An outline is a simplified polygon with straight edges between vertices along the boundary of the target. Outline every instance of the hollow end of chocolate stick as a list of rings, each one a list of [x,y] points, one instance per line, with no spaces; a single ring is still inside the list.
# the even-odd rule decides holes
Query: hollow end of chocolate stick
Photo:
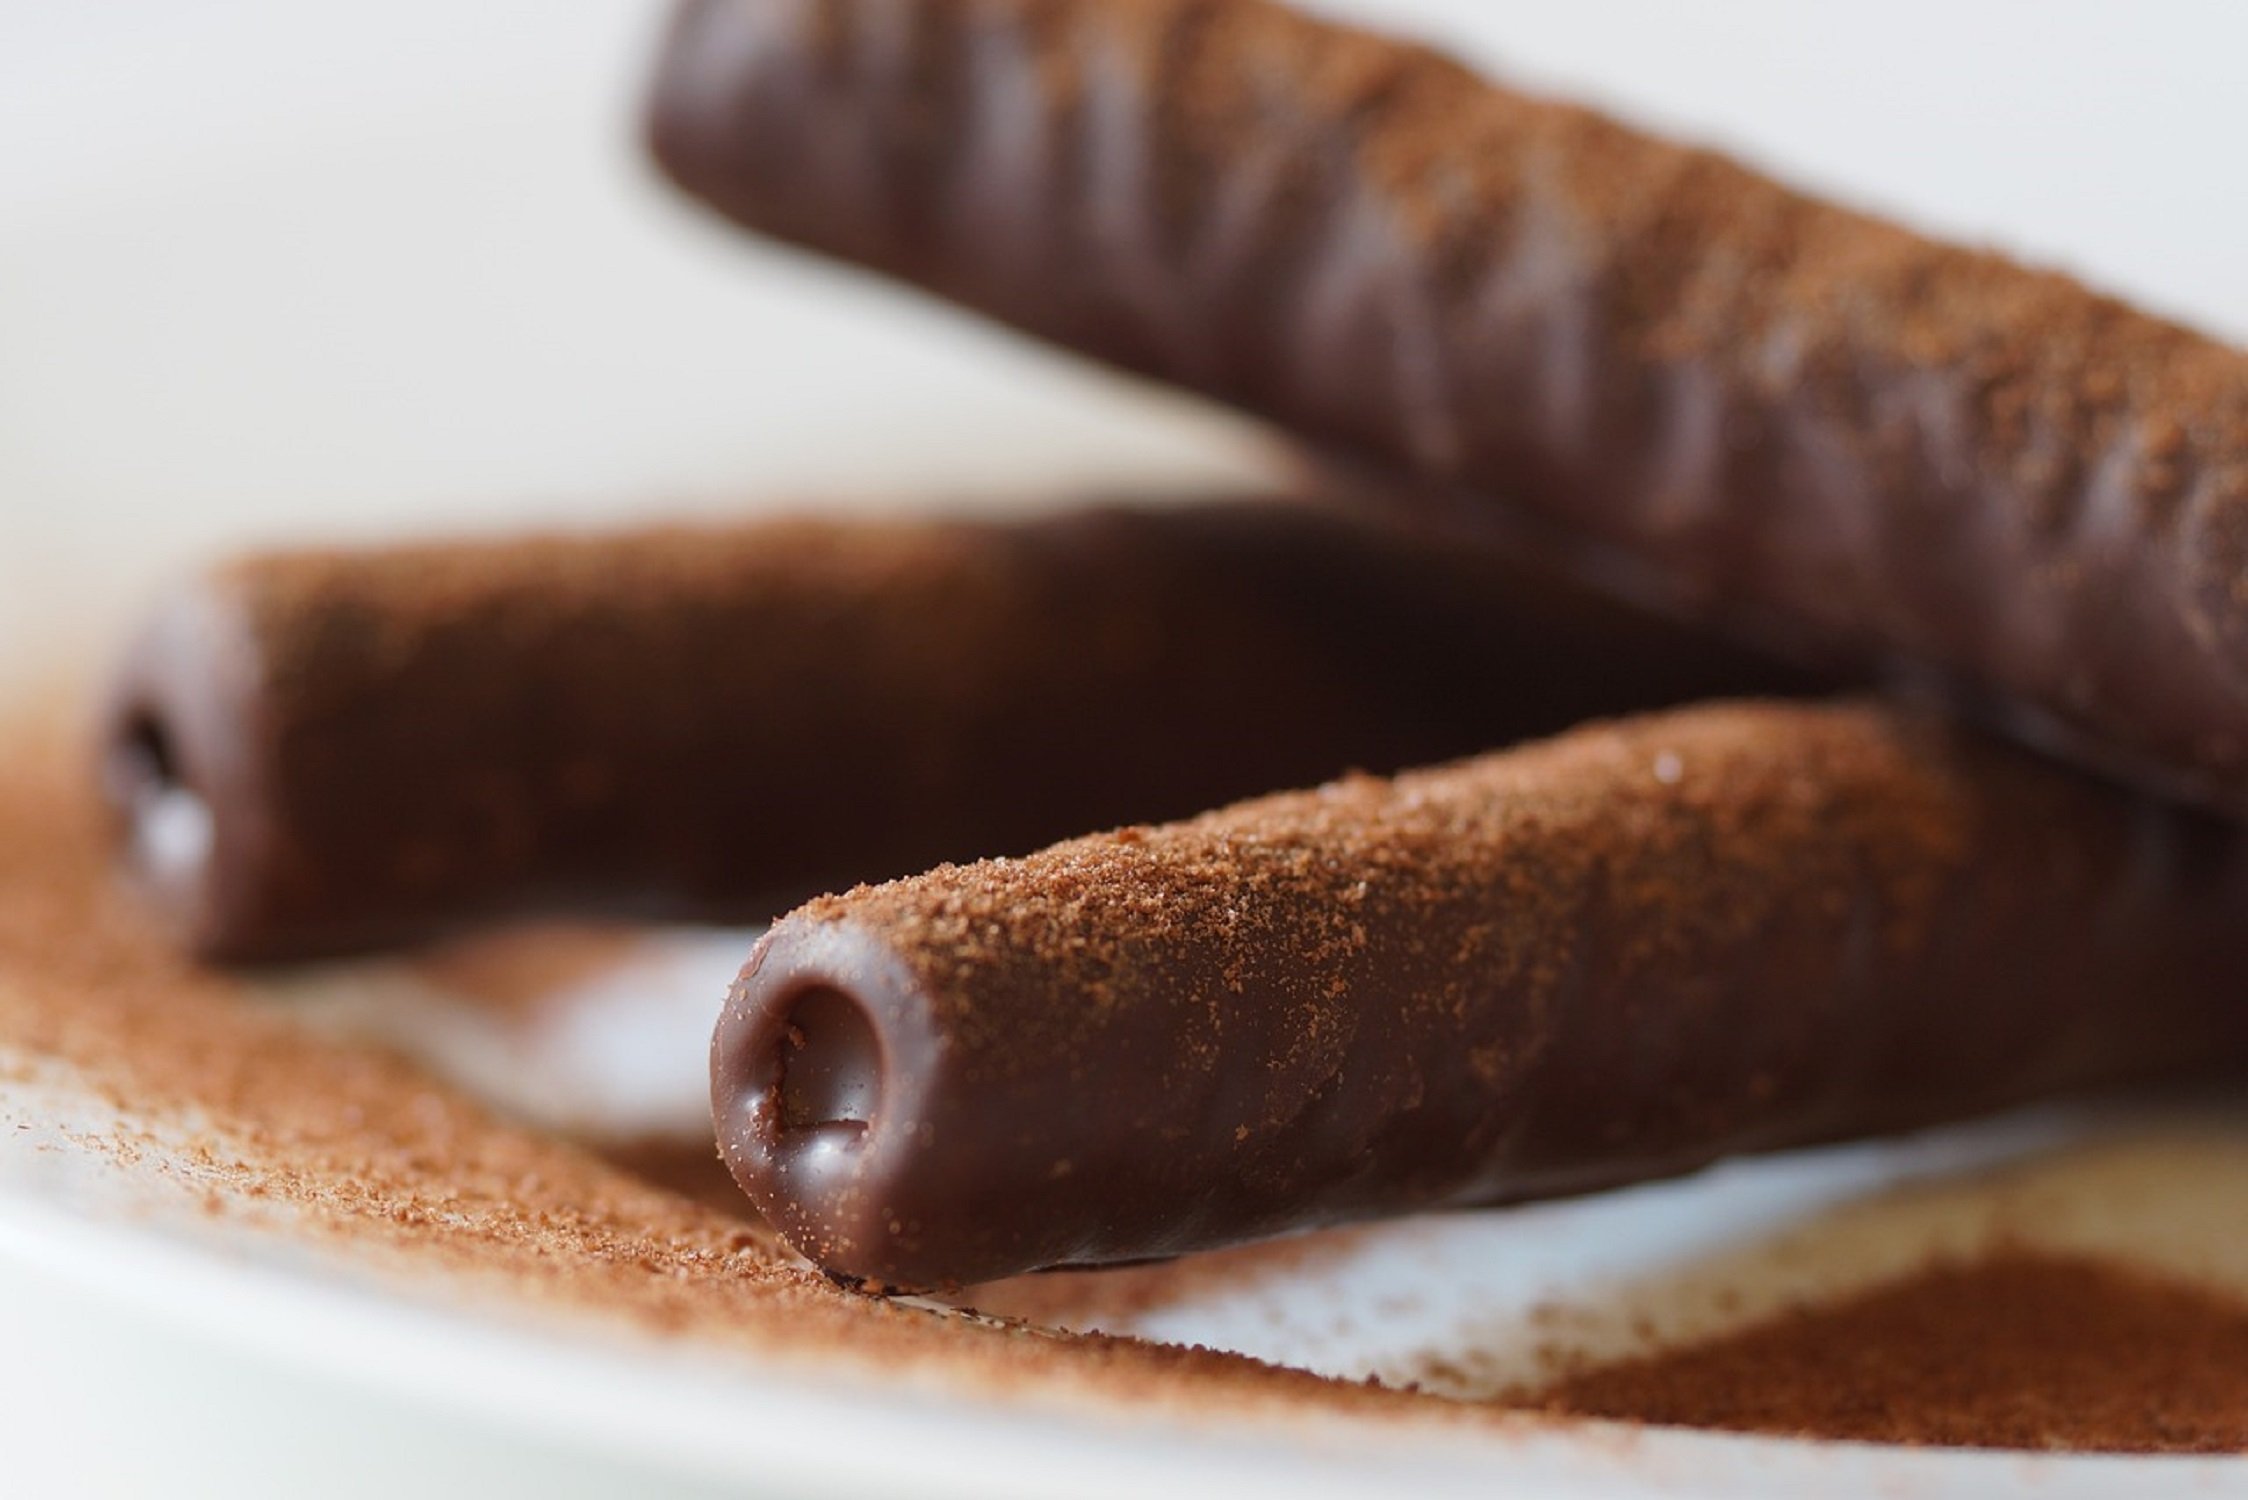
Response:
[[[882,1064],[880,1044],[868,1019],[853,997],[831,987],[815,986],[792,998],[785,1008],[783,1037],[775,1058],[772,1106],[782,1139],[799,1147],[814,1141],[830,1142],[850,1150],[862,1141],[881,1106]]]
[[[240,788],[252,755],[255,661],[240,604],[218,580],[204,580],[180,590],[154,612],[125,655],[98,725],[98,779],[122,862],[131,882],[198,957],[242,957],[228,951],[223,915],[244,851],[254,839]]]
[[[998,965],[970,983],[919,946],[909,928],[833,914],[817,902],[775,923],[753,953],[730,993],[712,1038],[713,1117],[720,1155],[759,1213],[804,1257],[835,1278],[891,1292],[961,1287],[1041,1269],[1157,1258],[1303,1225],[1250,1192],[1235,1193],[1222,1157],[1238,1145],[1232,1127],[1198,1132],[1193,1121],[1234,1117],[1245,1096],[1222,1080],[1175,1077],[1175,1013],[1160,1000],[1133,1007],[1101,1047],[1079,1048],[1043,1032],[1088,1002],[1087,976],[1053,964]]]
[[[898,1281],[897,1241],[909,1231],[887,1196],[899,1163],[911,1150],[921,1123],[916,1105],[934,1081],[936,1045],[922,988],[877,941],[844,927],[806,928],[783,925],[760,942],[733,988],[712,1040],[713,1115],[721,1154],[746,1195],[789,1239],[826,1269],[848,1276]]]
[[[181,762],[170,721],[154,704],[130,704],[110,733],[103,754],[103,783],[121,825],[128,861],[142,882],[156,891],[193,890],[208,875],[215,831],[211,806]]]

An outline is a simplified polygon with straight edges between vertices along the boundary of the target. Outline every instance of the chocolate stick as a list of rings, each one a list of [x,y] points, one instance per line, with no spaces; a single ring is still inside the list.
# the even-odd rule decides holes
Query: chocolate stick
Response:
[[[224,959],[294,958],[376,948],[519,912],[599,913],[755,922],[817,892],[1140,819],[1180,816],[1241,795],[1485,748],[1594,714],[1786,681],[1788,674],[1517,570],[1453,559],[1425,543],[1303,504],[1237,502],[1168,508],[1108,508],[1029,521],[770,522],[723,528],[248,557],[192,583],[159,612],[129,657],[108,712],[105,774],[131,863],[197,952]]]
[[[2248,355],[2005,259],[1944,245],[1791,191],[1730,161],[1489,83],[1439,55],[1251,0],[686,0],[653,97],[652,144],[674,179],[738,223],[884,271],[1094,356],[1261,412],[1303,436],[1433,482],[1489,525],[1551,527],[1546,540],[1626,592],[1775,642],[1934,679],[2045,741],[2248,813]]]
[[[720,1150],[756,1205],[802,1252],[833,1272],[906,1287],[975,1282],[1041,1267],[1161,1256],[1372,1216],[1564,1194],[1689,1171],[1726,1155],[1921,1127],[2065,1092],[2199,1075],[2248,1063],[2248,1017],[2237,992],[2248,950],[2248,844],[2237,833],[1892,708],[1715,705],[1619,722],[1445,768],[1270,797],[1169,826],[1126,830],[817,900],[770,929],[729,998],[712,1045]]]

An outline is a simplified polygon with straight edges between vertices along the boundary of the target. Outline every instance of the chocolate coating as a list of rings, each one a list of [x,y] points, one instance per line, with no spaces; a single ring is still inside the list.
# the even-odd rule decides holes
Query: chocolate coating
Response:
[[[1487,565],[1310,505],[1236,500],[1172,508],[1100,508],[1032,521],[776,522],[595,537],[542,537],[243,558],[189,584],[155,615],[122,669],[108,716],[104,771],[127,859],[196,951],[223,959],[285,959],[383,947],[493,918],[543,911],[754,922],[818,892],[1138,819],[1177,816],[1271,787],[1468,752],[1598,713],[1787,681],[1788,674],[1514,569]]]
[[[2248,949],[2248,841],[2228,827],[2124,794],[1967,732],[1874,705],[1716,705],[1617,722],[1448,767],[1264,798],[1171,826],[1129,829],[817,900],[774,926],[748,960],[713,1037],[713,1100],[721,1152],[758,1209],[805,1254],[832,1271],[904,1287],[974,1282],[1047,1266],[1156,1257],[1371,1216],[1565,1194],[1689,1171],[1730,1154],[1909,1129],[2064,1092],[2197,1076],[2248,1065],[2248,1017],[2237,992]],[[858,1078],[848,1109],[791,1102],[790,1078]]]
[[[2239,812],[2248,812],[2248,355],[2037,270],[1931,240],[1794,192],[1729,161],[1496,85],[1431,52],[1249,0],[686,0],[652,100],[653,149],[679,184],[740,224],[899,276],[1053,341],[1264,414],[1307,438],[1432,482],[1492,526],[1535,522],[1579,566],[1646,601],[1830,659],[1928,677],[2039,739]]]

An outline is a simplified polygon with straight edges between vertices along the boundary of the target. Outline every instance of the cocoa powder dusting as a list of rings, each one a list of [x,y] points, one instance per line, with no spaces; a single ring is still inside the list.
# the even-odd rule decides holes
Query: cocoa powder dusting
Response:
[[[1703,1346],[1576,1376],[1552,1388],[1482,1405],[1321,1377],[1223,1353],[976,1318],[848,1294],[794,1261],[753,1221],[643,1179],[574,1145],[510,1124],[393,1054],[311,1036],[230,978],[182,960],[112,883],[75,730],[82,714],[67,709],[9,722],[10,763],[0,777],[0,1059],[62,1067],[126,1116],[174,1137],[186,1132],[211,1212],[257,1220],[269,1208],[346,1259],[421,1296],[449,1286],[494,1306],[748,1349],[769,1360],[848,1362],[1037,1399],[1095,1396],[1222,1420],[1252,1414],[1354,1414],[1501,1424],[1534,1412],[1905,1442],[2143,1451],[2248,1449],[2248,1310],[2103,1266],[2023,1257],[1935,1271],[1924,1279]],[[1127,1272],[1129,1305],[1160,1306],[1230,1263],[1219,1257]],[[1019,1283],[1015,1305],[1034,1316],[1075,1300],[1060,1279],[1050,1300]],[[1237,1253],[1243,1263],[1303,1253],[1287,1244]],[[114,1144],[123,1158],[135,1154],[130,1128]]]
[[[883,272],[1089,357],[1241,407],[1325,451],[1435,485],[1458,516],[1504,537],[1538,532],[1595,576],[1788,653],[1865,667],[1913,664],[2040,741],[2241,813],[2248,808],[2248,585],[2248,357],[2222,342],[2100,295],[2067,276],[1927,237],[1792,189],[1730,159],[1495,82],[1439,52],[1262,0],[814,0],[784,5],[687,0],[652,95],[651,146],[676,183],[741,226]]]
[[[2223,1453],[2248,1449],[2248,1304],[2104,1262],[2011,1248],[1974,1263],[1939,1263],[1911,1277],[1826,1306],[1810,1306],[1709,1342],[1575,1375],[1544,1392],[1540,1405],[1551,1413],[1781,1435],[1929,1445],[2138,1453]]]
[[[0,781],[0,1058],[61,1067],[128,1118],[170,1135],[186,1131],[211,1212],[262,1219],[270,1209],[377,1274],[396,1274],[409,1292],[456,1287],[483,1306],[573,1314],[582,1320],[751,1349],[770,1359],[856,1363],[1032,1395],[1097,1395],[1164,1404],[1229,1397],[1228,1411],[1293,1407],[1446,1414],[1444,1404],[1275,1367],[1228,1354],[970,1319],[847,1293],[784,1255],[759,1228],[636,1178],[577,1146],[508,1123],[397,1056],[311,1036],[230,978],[185,961],[111,880],[98,810],[84,775],[83,708],[66,703],[59,712],[13,716],[5,729],[12,753]]]

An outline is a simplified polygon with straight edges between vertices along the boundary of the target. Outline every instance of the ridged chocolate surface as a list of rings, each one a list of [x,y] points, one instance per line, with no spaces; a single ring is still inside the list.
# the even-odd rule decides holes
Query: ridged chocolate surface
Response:
[[[2248,355],[2100,296],[2065,278],[1936,241],[1791,191],[1728,160],[1496,85],[1431,52],[1249,0],[686,0],[652,101],[654,150],[685,188],[741,224],[892,274],[1103,360],[1200,390],[1463,495],[1473,515],[1553,525],[1555,542],[1616,587],[1790,646],[1931,676],[2044,740],[2241,812],[2248,809]]]
[[[2068,1091],[2237,1070],[2248,1061],[2248,1019],[2237,990],[2248,948],[2248,842],[2232,829],[2129,796],[1961,731],[1875,705],[1717,705],[1616,722],[1452,766],[1265,798],[1174,825],[1126,830],[820,899],[777,923],[749,960],[713,1040],[714,1104],[722,1153],[757,1206],[804,1253],[835,1272],[907,1286],[979,1281],[1047,1265],[1132,1260],[1379,1215],[1563,1194],[1688,1171],[1730,1154],[1909,1129]]]
[[[207,957],[273,959],[372,949],[515,913],[602,913],[753,922],[819,892],[1141,819],[1181,816],[1246,794],[1470,752],[1602,713],[1794,680],[1790,675],[1524,572],[1470,559],[1310,505],[1242,500],[1171,507],[1103,507],[1024,522],[784,520],[728,527],[251,556],[190,582],[157,612],[121,670],[106,725],[105,768],[127,855],[189,942]]]

